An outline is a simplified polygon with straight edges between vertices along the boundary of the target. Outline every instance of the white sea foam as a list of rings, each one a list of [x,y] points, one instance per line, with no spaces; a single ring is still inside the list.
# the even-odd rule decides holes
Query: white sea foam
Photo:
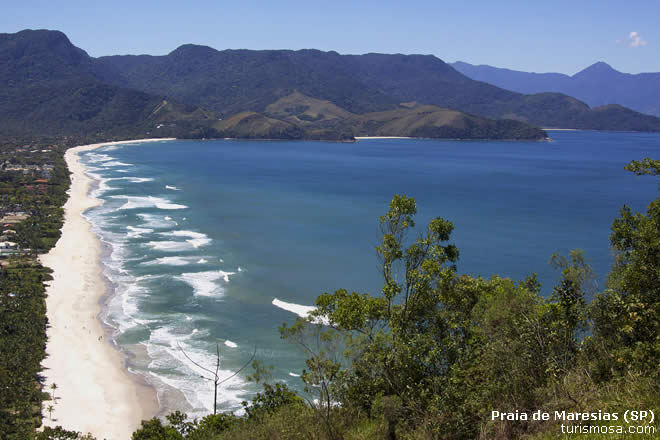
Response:
[[[159,235],[167,236],[180,237],[185,237],[189,239],[185,240],[195,248],[209,244],[212,240],[206,234],[192,231],[183,230],[181,231],[177,231],[163,232]]]
[[[149,288],[141,283],[142,279],[123,274],[113,276],[111,273],[106,272],[106,276],[110,278],[116,286],[115,294],[112,298],[109,304],[108,314],[114,323],[118,328],[119,332],[122,333],[137,326],[142,326],[155,321],[152,319],[145,319],[146,317],[139,312],[139,299],[148,294]]]
[[[152,241],[145,243],[145,245],[155,250],[173,252],[189,250],[193,249],[191,244],[187,242],[177,241]]]
[[[140,238],[144,234],[152,233],[154,230],[150,228],[135,227],[131,226],[126,226],[126,229],[130,230],[127,234],[128,239],[129,238]]]
[[[208,260],[204,259],[206,258],[202,258],[197,261],[198,264],[203,264],[208,263]]]
[[[169,327],[162,327],[152,331],[149,341],[146,345],[149,356],[153,359],[149,366],[150,374],[157,378],[164,383],[183,392],[186,399],[193,408],[193,415],[205,415],[212,410],[213,396],[213,386],[209,387],[208,381],[193,378],[206,377],[209,373],[195,364],[196,363],[206,368],[213,368],[216,363],[216,354],[202,347],[203,342],[197,342],[191,337],[199,335],[195,333],[181,334],[181,329],[177,331]],[[218,390],[219,406],[231,409],[238,409],[247,383],[237,375],[221,384]],[[220,379],[228,378],[234,373],[230,370],[219,370]]]
[[[169,228],[175,226],[175,222],[168,216],[163,217],[156,214],[152,214],[140,213],[136,215],[145,222],[142,226],[150,228],[154,228],[159,229]]]
[[[173,190],[178,191],[181,189],[178,189],[178,188],[174,186],[166,185],[165,188],[169,190]]]
[[[107,168],[111,167],[128,166],[132,166],[132,164],[120,162],[121,161],[105,161],[107,162],[102,162],[102,166]]]
[[[166,210],[186,209],[187,206],[179,204],[170,203],[169,199],[151,196],[139,196],[117,195],[115,196],[109,196],[114,199],[124,199],[128,201],[118,209],[122,210],[148,208],[156,208]]]
[[[87,162],[92,163],[97,163],[106,162],[114,160],[115,159],[106,154],[101,153],[97,153],[89,152],[91,153],[87,153]]]
[[[238,272],[242,272],[244,270],[239,266],[237,269]]]
[[[92,193],[92,197],[97,198],[108,191],[114,190],[118,189],[107,185],[107,181],[110,180],[97,173],[92,172],[88,169],[86,173],[88,176],[98,183],[97,187]]]
[[[115,172],[122,173],[128,173],[129,171],[124,169],[120,169],[118,170],[114,170]]]
[[[130,182],[131,183],[142,183],[152,181],[155,179],[151,178],[147,178],[128,176],[124,176],[126,177],[120,177],[110,178],[106,179],[110,181],[113,180],[125,180]]]
[[[292,373],[294,372],[289,372],[289,374],[288,372],[289,376],[296,377],[300,377],[300,374]]]
[[[286,310],[295,314],[303,318],[307,318],[311,312],[317,309],[313,306],[308,306],[285,302],[275,298],[272,302],[273,305],[279,308]],[[327,317],[320,317],[316,318],[314,322],[318,324],[328,325],[329,321]]]
[[[229,340],[225,340],[224,345],[231,348],[237,348],[238,346],[237,344]]]
[[[204,272],[200,272],[184,273],[174,278],[189,284],[193,289],[194,296],[220,296],[224,291],[222,287],[218,282],[222,279],[225,284],[229,283],[229,276],[234,274],[233,272],[217,271],[208,271]]]
[[[313,306],[308,306],[285,302],[275,298],[272,302],[273,305],[280,308],[296,314],[301,317],[305,318],[312,312],[317,308]]]
[[[179,266],[183,266],[191,264],[195,262],[198,257],[189,257],[174,256],[170,257],[165,257],[159,258],[141,263],[143,265],[160,265]]]
[[[207,239],[203,239],[199,238],[201,239],[195,239],[185,240],[188,242],[195,248],[196,248],[209,244],[211,241],[211,239],[205,238]]]

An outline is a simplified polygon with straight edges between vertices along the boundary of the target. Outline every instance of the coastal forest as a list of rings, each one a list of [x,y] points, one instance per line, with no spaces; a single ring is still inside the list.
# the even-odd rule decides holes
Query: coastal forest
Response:
[[[42,402],[50,398],[49,393],[42,387],[41,362],[45,358],[46,330],[47,322],[44,283],[51,279],[50,270],[39,263],[37,255],[48,251],[58,240],[63,221],[63,206],[68,197],[66,193],[70,185],[69,174],[63,156],[66,147],[72,144],[47,138],[33,139],[27,145],[24,139],[3,140],[0,146],[0,161],[2,165],[0,176],[0,207],[2,226],[2,241],[14,243],[17,249],[3,252],[0,266],[0,439],[23,439],[32,438],[37,427],[41,425],[42,411]],[[20,214],[13,216],[23,220],[16,222],[10,220],[12,214]]]

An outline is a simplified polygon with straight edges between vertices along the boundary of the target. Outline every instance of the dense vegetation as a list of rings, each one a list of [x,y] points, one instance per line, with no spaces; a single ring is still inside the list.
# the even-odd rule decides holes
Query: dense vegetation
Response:
[[[100,139],[133,137],[243,138],[352,140],[354,136],[375,134],[400,136],[529,139],[544,139],[544,132],[519,122],[498,122],[468,115],[452,118],[428,118],[429,110],[419,111],[397,106],[397,100],[364,85],[347,74],[321,72],[291,58],[287,53],[238,51],[232,52],[229,63],[223,63],[212,49],[184,45],[151,71],[142,64],[154,57],[136,57],[96,60],[71,44],[63,33],[48,31],[24,31],[16,34],[0,34],[0,77],[8,87],[0,89],[0,129],[4,135],[78,135],[95,136]],[[364,114],[368,110],[394,110],[386,120],[379,120],[380,114]],[[313,111],[319,101],[335,107],[330,113]],[[129,69],[132,82],[122,76],[121,68]],[[207,106],[221,115],[202,109],[198,105]],[[296,99],[301,102],[285,107]],[[435,113],[449,110],[436,108]]]
[[[308,356],[301,377],[306,387],[302,398],[281,384],[267,384],[247,408],[244,416],[221,414],[190,422],[180,412],[170,415],[165,424],[156,418],[142,423],[133,440],[218,438],[223,439],[290,439],[303,438],[336,439],[458,439],[561,438],[569,427],[588,433],[584,438],[610,438],[623,428],[622,438],[658,438],[658,422],[622,420],[626,410],[660,410],[660,205],[660,197],[650,204],[646,213],[634,213],[624,206],[612,227],[611,244],[616,257],[605,291],[594,294],[593,274],[580,250],[573,251],[567,256],[553,255],[550,262],[561,274],[550,298],[539,296],[540,286],[534,274],[519,282],[494,276],[490,279],[456,275],[458,249],[448,242],[454,225],[443,218],[434,218],[416,240],[407,238],[415,225],[416,200],[395,195],[386,214],[380,218],[383,241],[377,249],[382,263],[383,287],[377,296],[343,290],[322,294],[316,301],[317,308],[310,316],[280,330],[283,337],[301,346]],[[660,175],[660,162],[646,159],[626,167],[637,174]],[[557,420],[555,413],[596,413],[594,420]],[[529,421],[494,417],[492,412],[529,414]],[[539,410],[552,415],[547,421],[530,419]],[[264,369],[257,364],[257,379],[264,380]],[[601,414],[616,414],[619,420],[609,420]],[[628,434],[629,425],[642,434]]]
[[[174,103],[162,97],[111,85],[100,80],[93,59],[80,49],[73,46],[63,33],[52,31],[25,31],[14,34],[0,34],[0,126],[2,136],[83,136],[101,139],[180,136],[185,137],[203,137],[203,127],[218,119],[214,114],[193,106],[187,106]]]
[[[62,206],[67,198],[66,192],[69,186],[69,174],[63,159],[64,145],[51,143],[52,139],[33,139],[31,143],[5,140],[0,143],[0,160],[4,166],[0,176],[0,209],[2,213],[22,211],[29,217],[16,225],[3,227],[8,238],[18,244],[21,252],[0,261],[0,391],[0,439],[19,440],[30,438],[41,423],[42,401],[49,398],[41,386],[41,361],[45,358],[46,329],[47,325],[44,282],[50,280],[50,270],[40,265],[35,257],[39,253],[49,250],[59,238],[63,219]],[[6,168],[18,168],[7,172]]]
[[[97,60],[108,80],[115,84],[157,94],[165,94],[188,104],[200,105],[220,113],[225,117],[244,111],[264,112],[270,104],[297,91],[309,97],[330,102],[351,113],[362,114],[396,109],[400,103],[414,101],[421,104],[430,104],[495,119],[513,119],[544,127],[647,131],[660,131],[660,119],[625,109],[601,108],[597,110],[574,98],[558,93],[546,93],[539,95],[524,95],[468,78],[434,56],[370,54],[362,55],[344,55],[314,50],[291,51],[287,50],[267,51],[229,50],[217,51],[205,46],[185,45],[164,56],[121,56],[103,57]]]

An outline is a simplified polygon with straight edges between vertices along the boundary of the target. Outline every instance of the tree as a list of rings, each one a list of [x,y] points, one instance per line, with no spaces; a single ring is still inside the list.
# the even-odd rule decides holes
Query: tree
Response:
[[[324,293],[316,301],[317,309],[306,319],[299,318],[294,326],[281,328],[283,336],[302,344],[310,356],[306,362],[308,369],[303,376],[306,384],[321,390],[321,396],[326,402],[323,408],[329,417],[333,396],[344,405],[358,406],[369,412],[374,401],[385,398],[399,402],[388,423],[393,427],[406,415],[421,413],[431,397],[429,380],[438,376],[445,376],[457,356],[454,338],[461,339],[464,335],[451,326],[451,305],[445,307],[442,300],[461,302],[456,298],[443,297],[455,277],[455,263],[459,257],[456,246],[442,243],[449,240],[453,225],[447,220],[436,218],[429,223],[425,235],[419,237],[404,250],[404,242],[409,231],[415,225],[414,216],[417,211],[415,199],[395,194],[386,214],[379,219],[383,236],[381,244],[377,249],[382,262],[383,285],[382,295],[377,297],[341,289],[332,294]],[[351,366],[343,370],[340,361],[331,357],[338,335],[343,336]],[[315,350],[303,342],[304,332],[314,332],[326,349]],[[320,330],[321,324],[327,324],[326,330]]]
[[[184,438],[174,427],[163,425],[160,419],[155,417],[149,420],[141,422],[141,427],[133,433],[131,439],[134,440],[183,440]]]
[[[657,367],[660,355],[660,197],[649,204],[646,214],[632,212],[626,205],[620,211],[620,217],[614,220],[610,240],[615,258],[613,267],[609,275],[606,290],[595,298],[590,312],[594,321],[594,335],[603,354],[601,368],[601,372],[606,375],[611,371],[622,373],[630,368],[638,373],[659,376],[660,372]],[[640,162],[634,161],[625,167],[639,175],[660,175],[660,161],[647,158]]]
[[[38,433],[35,438],[35,440],[97,440],[89,433],[84,435],[79,432],[66,430],[61,427],[62,426],[58,426],[54,428],[48,427],[44,427],[43,431]]]
[[[234,426],[240,419],[236,416],[224,413],[209,415],[199,420],[188,421],[187,415],[179,411],[176,411],[166,416],[168,424],[164,425],[161,420],[155,417],[147,421],[142,421],[141,426],[138,430],[133,433],[132,440],[201,440],[211,439]]]
[[[51,396],[53,401],[55,402],[56,401],[55,392],[56,388],[57,390],[57,385],[54,383],[52,383],[50,387],[51,389]]]
[[[214,382],[214,391],[213,414],[217,415],[217,400],[218,386],[237,375],[253,361],[256,354],[256,347],[250,359],[238,370],[229,376],[223,379],[220,379],[219,372],[220,363],[219,344],[216,343],[216,363],[215,370],[211,370],[201,365],[189,357],[189,355],[184,351],[180,345],[178,347],[187,359],[191,361],[194,365],[211,375],[209,376],[200,375],[200,378]]]

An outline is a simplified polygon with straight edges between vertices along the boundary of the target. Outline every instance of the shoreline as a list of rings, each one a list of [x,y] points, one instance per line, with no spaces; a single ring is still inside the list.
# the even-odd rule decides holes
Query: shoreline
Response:
[[[101,318],[103,304],[108,295],[107,287],[101,264],[101,242],[82,213],[102,203],[89,195],[93,179],[89,177],[77,154],[110,145],[173,140],[169,138],[99,143],[74,147],[67,150],[64,157],[71,175],[71,185],[68,199],[64,206],[65,213],[61,236],[54,248],[39,257],[40,262],[53,270],[53,280],[47,283],[46,290],[47,315],[49,323],[47,331],[46,359],[42,362],[45,392],[52,393],[51,385],[56,383],[55,400],[44,400],[44,407],[53,406],[52,421],[44,408],[43,424],[50,427],[60,425],[65,429],[78,431],[109,440],[127,440],[139,426],[141,421],[155,416],[160,410],[156,390],[127,369],[125,357],[108,337],[107,327]]]
[[[391,136],[355,136],[355,139],[359,141],[359,140],[380,139],[417,139],[412,137]]]

